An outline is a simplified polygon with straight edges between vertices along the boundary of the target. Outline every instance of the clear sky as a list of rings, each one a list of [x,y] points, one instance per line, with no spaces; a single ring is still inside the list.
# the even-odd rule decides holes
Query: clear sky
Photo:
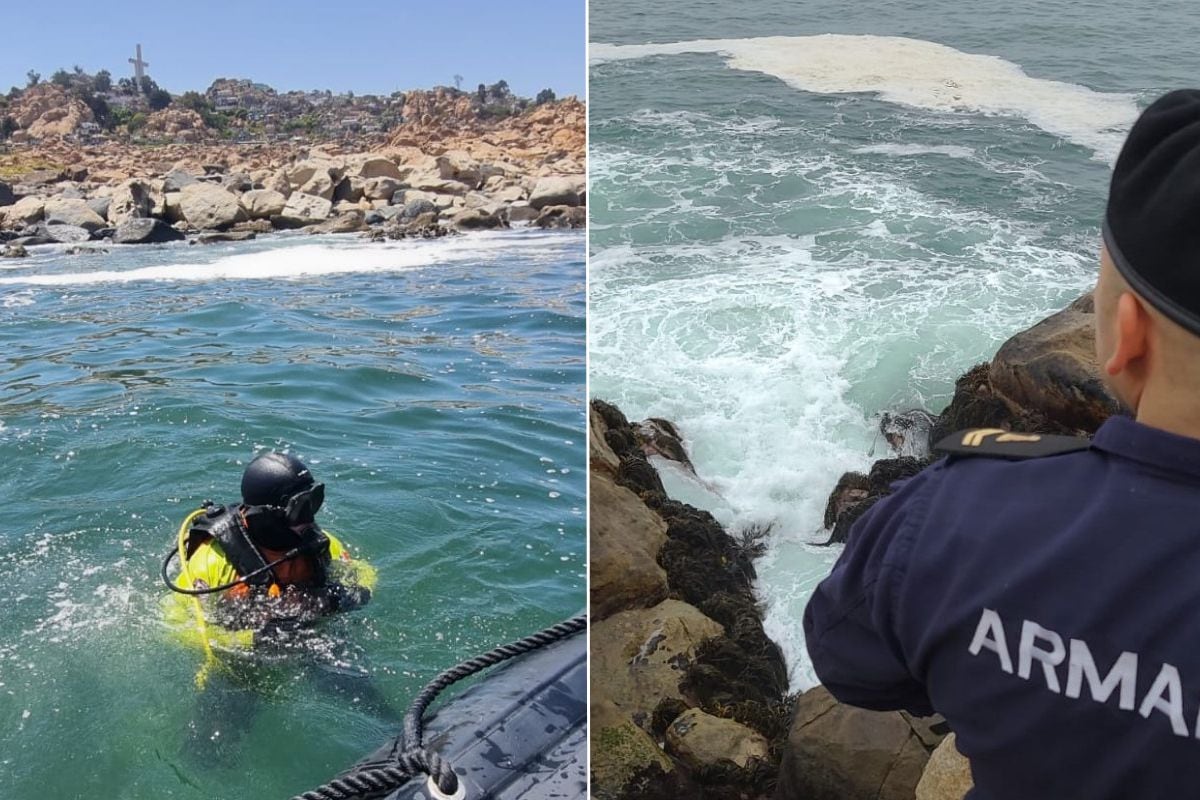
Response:
[[[585,94],[585,0],[535,0],[531,2],[498,2],[494,0],[394,0],[370,3],[305,0],[172,0],[84,2],[80,0],[50,0],[39,3],[20,3],[20,11],[9,9],[0,21],[0,92],[26,84],[26,72],[33,68],[47,80],[56,69],[80,66],[90,73],[107,68],[115,78],[133,75],[129,59],[140,41],[151,78],[172,93],[205,89],[217,77],[251,78],[279,89],[326,89],[366,94],[453,84],[455,75],[461,75],[464,89],[504,79],[515,93],[528,97],[547,87],[561,96]]]

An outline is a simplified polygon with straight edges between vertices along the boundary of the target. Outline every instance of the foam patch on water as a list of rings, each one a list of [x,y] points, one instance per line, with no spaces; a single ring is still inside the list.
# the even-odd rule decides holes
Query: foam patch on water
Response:
[[[893,143],[866,146],[855,148],[849,151],[856,154],[876,154],[900,157],[909,157],[925,155],[941,155],[953,158],[969,160],[975,158],[975,151],[968,147],[956,145],[926,145]]]
[[[433,241],[409,241],[392,244],[343,244],[325,243],[296,245],[223,256],[208,262],[180,262],[118,270],[26,274],[0,277],[0,285],[70,286],[147,281],[206,282],[226,280],[249,281],[275,279],[293,279],[359,273],[402,272],[443,264],[492,258],[503,252],[537,253],[546,250],[546,234],[506,233],[482,233]],[[28,296],[23,295],[16,303],[23,303]]]
[[[1102,161],[1114,160],[1124,136],[1138,113],[1134,96],[1124,93],[1101,93],[1081,85],[1031,77],[1018,65],[995,56],[967,53],[931,41],[889,36],[825,34],[813,36],[704,40],[636,45],[590,44],[589,55],[592,65],[621,60],[695,53],[713,53],[722,56],[731,69],[767,73],[802,91],[826,94],[874,93],[885,101],[942,113],[972,113],[1020,117],[1045,131],[1092,150]]]

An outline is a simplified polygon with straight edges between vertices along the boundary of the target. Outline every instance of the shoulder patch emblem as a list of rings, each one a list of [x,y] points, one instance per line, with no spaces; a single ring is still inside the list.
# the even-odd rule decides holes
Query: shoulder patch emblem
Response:
[[[997,428],[980,428],[958,432],[944,438],[933,447],[934,452],[954,456],[979,456],[1018,460],[1056,455],[1090,449],[1090,439],[1070,436],[1015,433]]]

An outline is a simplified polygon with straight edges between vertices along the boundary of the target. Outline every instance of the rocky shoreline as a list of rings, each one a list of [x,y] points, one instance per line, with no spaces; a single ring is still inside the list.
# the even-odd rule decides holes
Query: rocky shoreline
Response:
[[[920,719],[902,712],[873,712],[839,704],[821,685],[789,698],[779,649],[765,636],[753,592],[753,558],[760,552],[762,531],[731,537],[709,514],[668,499],[647,454],[671,458],[690,468],[673,427],[659,420],[631,426],[616,407],[594,400],[590,414],[593,793],[601,800],[690,796],[803,800],[960,800],[971,787],[970,769],[940,717]],[[944,435],[966,427],[995,427],[1028,432],[1087,435],[1120,408],[1099,379],[1092,346],[1092,297],[1086,296],[1006,342],[991,361],[973,367],[958,380],[953,400],[939,416],[919,411],[883,414],[881,429],[894,454],[875,463],[868,474],[845,473],[832,491],[824,518],[832,542],[844,542],[853,521],[889,490],[892,482],[915,473],[933,460],[930,447]]]
[[[434,114],[415,115],[413,122],[400,127],[385,145],[366,151],[348,151],[339,143],[299,149],[276,145],[243,147],[206,143],[147,146],[114,143],[79,149],[62,140],[37,143],[0,159],[4,173],[18,176],[11,182],[0,182],[0,247],[4,256],[21,257],[29,246],[103,241],[118,244],[162,243],[191,237],[193,242],[236,241],[275,231],[298,230],[316,234],[355,233],[377,240],[440,236],[463,231],[506,228],[520,222],[543,228],[580,228],[587,222],[583,105],[574,99],[548,103],[491,129],[453,128]]]

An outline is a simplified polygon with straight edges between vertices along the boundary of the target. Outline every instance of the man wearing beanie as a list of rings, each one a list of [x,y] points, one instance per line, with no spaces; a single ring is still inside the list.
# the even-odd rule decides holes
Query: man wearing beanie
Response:
[[[1096,351],[1104,379],[1133,416],[1106,420],[1091,441],[988,430],[959,433],[938,445],[947,455],[872,507],[855,525],[838,563],[814,593],[803,618],[808,645],[819,678],[839,700],[870,709],[943,714],[973,769],[972,800],[1200,797],[1200,360],[1200,90],[1170,92],[1150,106],[1134,125],[1115,166],[1104,223],[1095,301]]]

